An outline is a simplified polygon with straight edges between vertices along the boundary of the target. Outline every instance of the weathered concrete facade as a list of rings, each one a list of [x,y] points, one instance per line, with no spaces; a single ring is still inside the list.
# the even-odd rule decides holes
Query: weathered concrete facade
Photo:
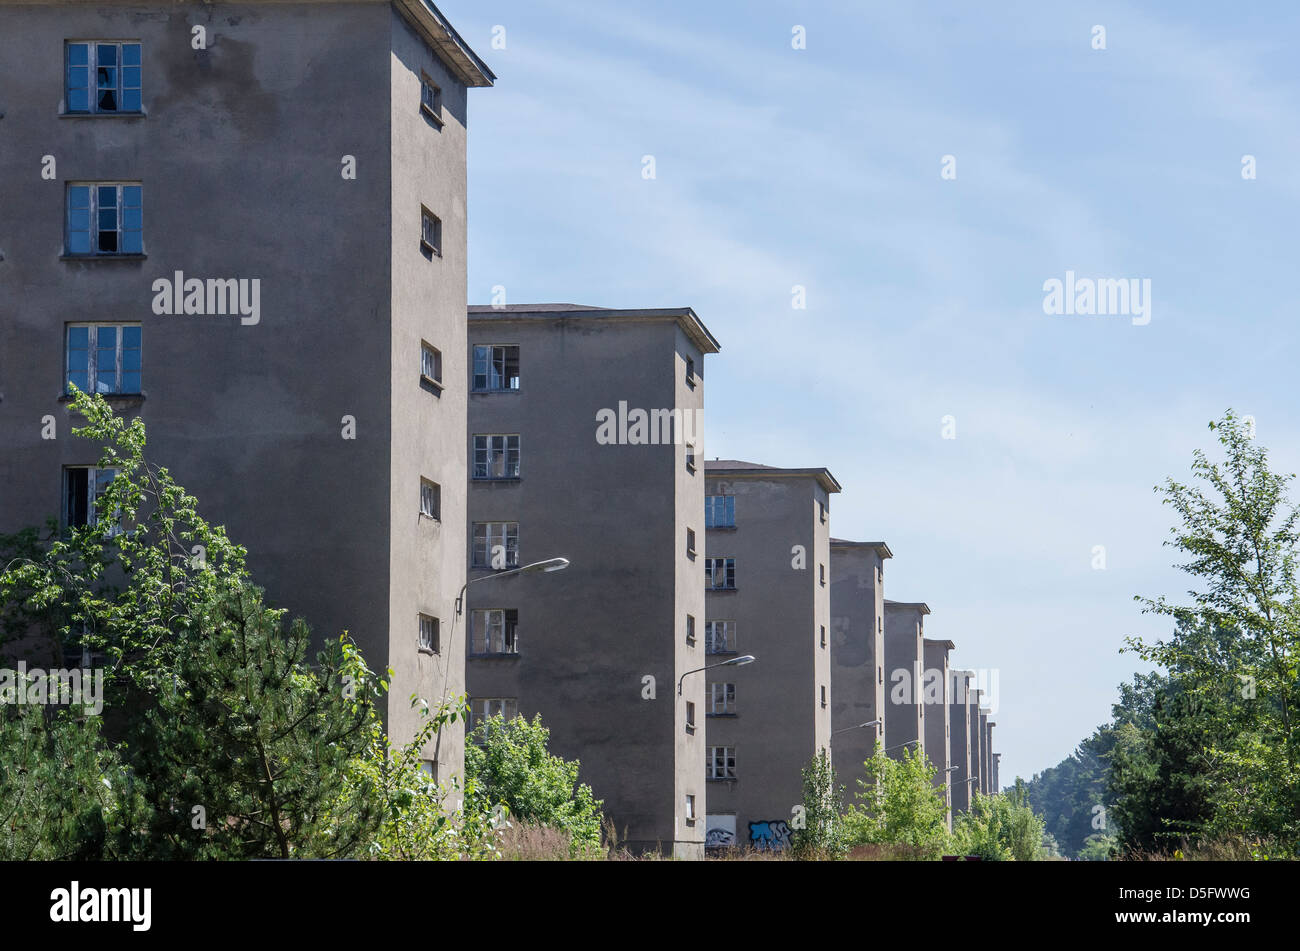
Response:
[[[953,804],[951,785],[954,772],[949,772],[951,735],[950,716],[950,680],[949,653],[955,646],[951,640],[924,639],[923,647],[925,669],[923,699],[924,707],[925,752],[935,770],[934,784],[943,790],[949,828],[951,828]]]
[[[635,850],[662,849],[683,856],[702,856],[705,831],[705,679],[701,673],[685,677],[681,697],[676,685],[687,671],[704,666],[705,473],[688,451],[702,452],[700,420],[705,390],[704,357],[719,346],[691,309],[620,311],[569,305],[470,307],[467,363],[472,369],[467,444],[474,457],[469,485],[469,590],[457,650],[468,651],[467,684],[476,719],[489,701],[508,701],[527,719],[539,713],[551,733],[551,752],[581,762],[580,780],[591,785],[620,834]],[[517,526],[506,568],[562,556],[572,561],[567,571],[496,578],[476,546],[490,526]],[[510,642],[478,641],[490,618],[515,631]],[[665,432],[662,412],[652,430],[637,414],[676,410]],[[503,464],[494,451],[497,445],[516,447]]]
[[[859,790],[858,781],[865,778],[864,762],[873,754],[877,744],[889,745],[885,730],[884,561],[893,556],[885,542],[855,542],[831,538],[830,548],[831,602],[831,636],[832,750],[839,781],[844,784],[850,801]],[[862,728],[861,724],[874,722],[873,726]]]
[[[706,659],[717,664],[731,656],[755,655],[756,663],[742,667],[717,667],[706,672],[709,689],[708,745],[721,760],[722,770],[712,769],[708,798],[711,827],[735,829],[735,843],[761,848],[787,845],[794,807],[802,802],[801,771],[819,750],[829,746],[832,720],[829,496],[840,491],[840,485],[825,468],[783,469],[730,460],[705,462],[708,497],[732,501],[710,502],[713,511],[733,512],[734,519],[716,519],[707,534],[707,557],[714,561],[714,584],[707,589],[707,619],[714,632],[721,624],[733,639]]]
[[[971,739],[971,769],[975,780],[971,785],[972,791],[982,794],[986,794],[986,781],[983,769],[983,759],[984,731],[980,716],[980,706],[982,691],[978,689],[971,689],[970,694],[970,704],[968,708]],[[972,803],[974,798],[972,794]]]
[[[407,698],[416,693],[432,701],[463,691],[463,655],[419,648],[420,614],[449,625],[464,572],[461,526],[465,525],[465,367],[450,359],[438,393],[421,388],[421,339],[449,355],[464,352],[466,281],[466,90],[494,77],[428,2],[18,3],[0,1],[0,284],[0,531],[11,531],[61,514],[65,469],[95,464],[97,448],[73,437],[64,395],[71,323],[139,328],[142,375],[109,396],[120,412],[141,417],[148,427],[150,455],[199,498],[202,513],[249,549],[249,566],[271,603],[306,617],[321,640],[350,631],[373,669],[394,668],[388,718],[395,740],[410,736],[419,721]],[[65,43],[139,44],[141,109],[134,112],[73,114],[65,84]],[[118,197],[116,234],[141,233],[141,253],[75,254],[71,185],[140,188],[142,211]],[[158,313],[156,280],[258,280],[257,314]],[[460,730],[450,727],[426,753],[444,779],[462,764]],[[421,253],[421,204],[441,219],[438,254]],[[421,478],[441,486],[439,518],[420,517]],[[421,111],[421,72],[441,90],[435,123]],[[96,231],[97,250],[135,247],[110,231]],[[42,418],[56,420],[57,439],[41,438]],[[53,177],[41,177],[41,156],[53,157]],[[195,49],[195,27],[203,27],[206,46]]]
[[[950,775],[951,803],[952,810],[957,813],[968,812],[970,808],[972,784],[970,714],[972,705],[970,693],[973,676],[969,671],[953,670],[950,679],[951,692],[949,710],[950,736],[950,766],[956,767]]]
[[[931,612],[926,604],[884,601],[885,676],[887,693],[885,721],[890,755],[900,759],[908,748],[925,749],[924,706],[922,700],[922,680],[924,672],[924,618]]]

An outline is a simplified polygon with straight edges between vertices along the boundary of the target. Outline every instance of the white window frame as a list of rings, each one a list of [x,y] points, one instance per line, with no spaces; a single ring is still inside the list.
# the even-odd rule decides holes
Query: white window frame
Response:
[[[685,794],[685,799],[684,816],[687,823],[693,825],[697,819],[695,805],[695,796],[692,794]]]
[[[65,230],[65,256],[80,258],[107,257],[142,257],[145,252],[143,240],[143,184],[138,181],[69,181],[65,190],[64,226]],[[72,237],[74,230],[71,224],[73,189],[88,188],[88,204],[85,209],[88,219],[89,250],[77,251],[73,249]],[[114,212],[117,249],[105,251],[99,247],[100,235],[108,230],[100,227],[100,189],[115,188],[115,199]],[[124,250],[124,235],[139,233],[139,249],[130,251]],[[125,223],[128,210],[139,210],[140,224],[138,228],[128,228]],[[127,188],[139,189],[139,209],[127,206]],[[76,233],[82,233],[82,229],[76,229]]]
[[[500,715],[504,721],[508,722],[518,716],[517,703],[517,698],[476,698],[470,701],[471,717],[471,729],[495,715]]]
[[[421,341],[421,379],[436,386],[440,391],[443,387],[442,376],[442,358],[441,351],[426,341]]]
[[[473,567],[492,569],[492,549],[498,545],[504,545],[507,560],[500,570],[507,570],[519,566],[519,522],[501,522],[474,522],[472,527],[473,547]]]
[[[736,589],[735,578],[735,556],[730,556],[705,557],[706,590],[720,591]],[[721,577],[724,584],[718,585],[719,567],[721,568]],[[728,575],[730,575],[730,585],[726,584]]]
[[[737,622],[733,619],[710,619],[705,621],[706,653],[711,654],[723,654],[738,653],[736,639]],[[718,651],[715,647],[719,640],[719,626],[721,630],[721,641],[727,645],[724,649]]]
[[[418,616],[418,643],[420,651],[433,654],[440,653],[440,620],[432,615],[421,613]]]
[[[141,324],[106,322],[99,323],[78,322],[65,325],[64,393],[71,393],[69,386],[73,372],[71,365],[72,352],[71,337],[73,330],[85,328],[87,332],[87,385],[83,391],[92,394],[98,393],[108,395],[137,395],[143,391],[143,333]],[[103,385],[103,374],[99,362],[101,349],[98,344],[99,328],[115,329],[114,364],[112,371],[114,383],[111,387]],[[135,349],[140,353],[140,368],[133,371],[123,370],[123,353]],[[140,329],[140,347],[124,348],[124,329]],[[131,372],[138,374],[142,380],[136,390],[122,389],[124,374]]]
[[[517,656],[519,652],[518,625],[518,613],[517,609],[497,608],[484,608],[471,610],[471,639],[470,646],[472,655],[506,655]]]
[[[442,257],[442,222],[440,218],[425,206],[421,206],[421,246],[436,256]]]
[[[98,524],[99,516],[97,502],[109,483],[120,474],[120,469],[110,467],[88,466],[66,466],[63,470],[63,524],[65,528],[78,527],[92,527]],[[87,497],[85,501],[87,517],[84,526],[74,526],[71,521],[68,500],[70,489],[68,484],[69,474],[73,471],[83,471],[87,472],[86,487]],[[116,512],[107,534],[111,536],[122,534],[121,513]],[[101,474],[111,474],[101,481]]]
[[[734,715],[736,711],[736,683],[712,682],[709,684],[710,690],[710,715],[714,716],[727,715]]]
[[[708,750],[707,769],[707,778],[711,780],[733,780],[737,778],[736,757],[736,747],[710,746]]]
[[[422,72],[420,78],[421,84],[420,109],[433,120],[440,129],[445,124],[442,115],[442,90],[427,73]]]
[[[517,344],[475,344],[472,349],[471,392],[492,393],[516,392],[521,388],[522,370],[522,356],[521,347]],[[510,351],[514,351],[516,375],[513,379],[513,385],[508,373]],[[485,379],[483,387],[476,384],[480,375]],[[492,386],[494,378],[504,385]],[[485,372],[480,374],[478,370],[481,361]]]
[[[439,484],[428,479],[420,478],[420,516],[440,522],[441,510],[441,494]]]
[[[144,114],[143,95],[143,43],[138,40],[109,40],[74,39],[65,41],[65,65],[64,114],[71,115],[139,116]],[[100,47],[114,47],[116,51],[115,63],[102,68],[117,70],[112,86],[119,108],[105,109],[100,106]],[[87,98],[87,109],[76,109],[72,108],[71,95],[74,88],[85,88]],[[129,110],[121,107],[125,91],[136,90],[140,97],[139,109]],[[87,64],[76,66],[72,65],[72,48],[79,45],[87,45]],[[139,62],[129,66],[125,64],[125,55],[127,47],[136,47],[138,54]],[[86,86],[73,86],[73,69],[85,69]],[[126,69],[135,69],[139,71],[138,84],[127,84]]]
[[[690,443],[685,443],[685,460],[687,470],[693,474],[697,471],[697,458],[696,447]]]
[[[473,435],[471,480],[482,481],[507,480],[521,478],[521,438],[519,434],[505,434],[488,433]],[[488,474],[480,475],[480,456],[483,461],[483,471]],[[494,475],[498,467],[498,462],[503,475]],[[514,472],[511,474],[511,462],[513,456]]]

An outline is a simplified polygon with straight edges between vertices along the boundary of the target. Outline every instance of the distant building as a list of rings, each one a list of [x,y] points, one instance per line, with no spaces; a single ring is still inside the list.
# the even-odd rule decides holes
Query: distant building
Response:
[[[890,755],[900,759],[906,750],[912,748],[923,750],[925,741],[922,684],[924,669],[924,617],[931,613],[926,604],[884,600],[884,615],[886,714],[886,730]]]
[[[948,825],[951,830],[953,803],[951,785],[955,771],[949,771],[951,749],[949,652],[955,648],[953,641],[925,639],[923,647],[925,668],[923,697],[925,709],[924,723],[925,733],[925,751],[935,771],[934,784],[942,790],[946,808]]]

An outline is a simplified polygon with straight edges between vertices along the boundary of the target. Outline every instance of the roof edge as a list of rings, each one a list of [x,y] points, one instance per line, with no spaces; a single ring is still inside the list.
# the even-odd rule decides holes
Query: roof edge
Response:
[[[715,354],[721,351],[720,343],[691,307],[629,309],[607,308],[589,308],[573,310],[529,310],[522,306],[518,308],[500,308],[489,305],[470,305],[467,310],[468,319],[507,321],[513,319],[595,320],[609,318],[623,318],[635,320],[675,320],[704,354]]]
[[[802,468],[787,468],[775,467],[756,469],[710,468],[706,460],[705,474],[707,478],[723,477],[730,478],[747,478],[756,479],[780,477],[795,478],[813,476],[830,493],[841,493],[842,486],[826,467]]]
[[[892,552],[884,541],[874,542],[860,542],[843,539],[831,538],[829,546],[833,549],[839,548],[844,549],[871,549],[877,551],[882,558],[893,558]]]
[[[496,76],[481,58],[475,53],[431,0],[393,0],[394,4],[425,34],[425,38],[439,56],[466,85],[472,87],[486,87],[495,85]]]

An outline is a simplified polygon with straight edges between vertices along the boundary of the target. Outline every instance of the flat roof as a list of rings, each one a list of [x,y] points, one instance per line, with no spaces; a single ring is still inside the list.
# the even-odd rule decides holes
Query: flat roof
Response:
[[[676,321],[703,353],[712,354],[720,351],[720,344],[690,307],[668,308],[620,309],[567,303],[534,303],[530,304],[484,305],[469,305],[467,318],[473,322],[529,320],[624,320],[631,322],[667,320]]]
[[[734,478],[801,477],[811,477],[817,479],[828,493],[839,493],[843,488],[826,467],[796,468],[775,467],[739,460],[705,460],[706,475],[727,476]]]
[[[902,608],[907,608],[919,610],[924,615],[928,615],[932,613],[925,602],[909,602],[893,601],[889,599],[885,599],[883,604],[887,607]]]
[[[494,85],[496,77],[491,70],[463,39],[440,10],[429,0],[394,0],[392,1],[412,19],[442,60],[468,87],[485,87]]]
[[[884,541],[872,542],[858,542],[835,538],[830,538],[830,544],[831,548],[853,549],[858,548],[875,550],[880,554],[882,558],[892,558],[892,552]]]
[[[950,640],[923,638],[923,646],[942,646],[949,650],[955,649],[955,643]]]

